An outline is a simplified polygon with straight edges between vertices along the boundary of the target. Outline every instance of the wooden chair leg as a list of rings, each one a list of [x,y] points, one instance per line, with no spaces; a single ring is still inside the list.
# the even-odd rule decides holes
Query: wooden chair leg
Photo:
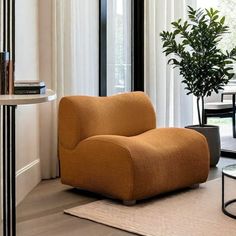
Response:
[[[123,205],[128,206],[132,206],[136,204],[136,200],[133,200],[129,201],[123,200]]]
[[[192,189],[196,189],[200,187],[200,184],[195,184],[189,187]]]

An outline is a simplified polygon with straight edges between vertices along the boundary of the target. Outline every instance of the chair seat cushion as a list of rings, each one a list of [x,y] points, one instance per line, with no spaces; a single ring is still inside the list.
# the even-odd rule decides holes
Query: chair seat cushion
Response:
[[[153,129],[136,136],[129,137],[114,135],[99,135],[88,138],[80,142],[74,150],[61,149],[61,160],[62,182],[77,187],[100,193],[115,198],[126,200],[134,200],[143,199],[161,193],[189,186],[206,181],[209,170],[209,152],[207,143],[205,137],[193,130],[178,128],[161,128],[159,129]]]
[[[214,102],[206,103],[205,105],[205,109],[210,110],[217,110],[224,109],[228,109],[232,108],[232,101],[225,101],[223,102]]]

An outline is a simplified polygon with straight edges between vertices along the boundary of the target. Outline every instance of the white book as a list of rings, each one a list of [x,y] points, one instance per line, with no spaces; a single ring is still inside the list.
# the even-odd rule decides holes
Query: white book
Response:
[[[45,87],[45,82],[43,81],[27,80],[19,80],[14,82],[15,87]]]

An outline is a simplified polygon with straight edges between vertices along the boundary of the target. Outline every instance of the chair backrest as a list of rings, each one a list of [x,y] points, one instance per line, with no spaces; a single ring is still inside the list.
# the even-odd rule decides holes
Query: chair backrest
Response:
[[[107,97],[76,96],[65,97],[61,99],[59,107],[59,142],[64,148],[72,149],[82,140],[95,135],[113,135],[134,136],[156,127],[156,121],[155,112],[151,103],[151,102],[146,94],[142,92],[132,92],[128,93],[120,94]]]
[[[225,85],[223,88],[223,90],[219,90],[218,93],[212,92],[211,96],[205,97],[205,103],[217,102],[221,102],[221,96],[223,91],[233,91],[231,90],[235,91],[236,89],[236,84],[234,80],[231,80],[229,84]],[[232,95],[224,95],[223,100],[226,101],[228,101],[226,100],[232,101]]]

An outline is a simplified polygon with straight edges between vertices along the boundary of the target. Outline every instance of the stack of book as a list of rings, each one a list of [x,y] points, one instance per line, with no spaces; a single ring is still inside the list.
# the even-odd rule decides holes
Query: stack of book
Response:
[[[31,94],[45,94],[46,90],[45,82],[43,81],[15,81],[14,86],[14,94],[20,95]]]

